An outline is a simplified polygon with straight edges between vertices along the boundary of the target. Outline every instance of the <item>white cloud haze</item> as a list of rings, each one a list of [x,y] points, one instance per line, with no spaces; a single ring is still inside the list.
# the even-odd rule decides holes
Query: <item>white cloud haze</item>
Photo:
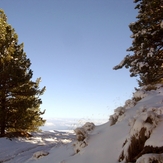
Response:
[[[74,128],[82,126],[84,123],[88,122],[92,122],[96,125],[99,125],[108,121],[108,119],[79,119],[75,118],[77,119],[71,118],[51,118],[47,119],[47,120],[44,126],[41,127],[41,129],[45,131],[50,130],[73,130]]]

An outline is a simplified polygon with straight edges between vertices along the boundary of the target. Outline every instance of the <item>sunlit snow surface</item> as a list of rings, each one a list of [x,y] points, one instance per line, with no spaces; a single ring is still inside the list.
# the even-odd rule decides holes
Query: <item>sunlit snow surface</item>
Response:
[[[138,134],[141,128],[144,127],[148,130],[145,131],[151,133],[150,137],[146,140],[145,145],[152,146],[162,147],[163,145],[163,87],[161,87],[156,90],[146,91],[143,89],[132,95],[136,98],[140,97],[143,98],[134,105],[134,101],[130,100],[126,101],[125,105],[116,109],[112,119],[117,118],[117,122],[110,127],[110,122],[95,127],[93,131],[88,135],[87,146],[81,148],[80,152],[76,154],[74,150],[74,141],[76,141],[74,133],[69,131],[51,131],[36,133],[32,133],[33,137],[29,139],[22,139],[22,138],[10,140],[5,138],[0,138],[0,162],[11,163],[117,163],[122,150],[124,150],[124,155],[127,155],[125,148],[127,148],[127,143],[123,149],[123,145],[126,139],[135,134]],[[145,163],[149,162],[149,157],[162,159],[162,155],[145,154],[138,159],[136,163]],[[157,118],[153,120],[152,125],[145,122],[148,116],[152,116],[150,117],[156,116]],[[124,115],[117,115],[121,113]]]
[[[49,152],[53,147],[53,151],[54,149],[58,149],[62,146],[64,146],[66,149],[66,145],[74,140],[74,135],[72,131],[47,131],[48,132],[44,132],[32,133],[33,137],[27,139],[21,138],[17,138],[9,140],[9,139],[4,138],[0,138],[0,162],[13,163],[24,163],[25,161],[30,162],[34,161],[39,158],[37,158],[33,157],[36,152],[40,152],[49,153]],[[43,157],[39,157],[40,160]]]

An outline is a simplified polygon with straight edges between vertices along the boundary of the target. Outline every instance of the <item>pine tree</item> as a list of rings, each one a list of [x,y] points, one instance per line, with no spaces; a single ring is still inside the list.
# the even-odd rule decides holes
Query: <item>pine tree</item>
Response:
[[[159,83],[163,77],[163,0],[136,0],[133,2],[137,3],[135,9],[138,9],[138,13],[137,20],[135,23],[131,23],[129,26],[133,34],[132,34],[131,38],[133,38],[133,42],[131,47],[126,50],[134,53],[131,55],[127,55],[121,63],[113,68],[115,70],[119,69],[123,67],[129,68],[131,74],[129,75],[132,77],[139,76],[141,80],[138,80],[140,86],[151,84]]]
[[[31,63],[23,50],[23,44],[18,44],[18,36],[13,28],[7,22],[7,18],[3,10],[0,10],[0,136],[4,135],[6,131],[34,131],[39,129],[37,128],[46,122],[40,117],[45,113],[40,111],[40,105],[42,102],[40,96],[45,92],[45,86],[40,90],[39,85],[41,78],[38,79],[34,82],[31,80],[33,73],[30,67]]]

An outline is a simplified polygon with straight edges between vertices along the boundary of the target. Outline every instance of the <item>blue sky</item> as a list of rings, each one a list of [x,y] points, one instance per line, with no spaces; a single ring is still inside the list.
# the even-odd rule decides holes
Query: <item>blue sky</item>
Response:
[[[131,45],[132,41],[130,37],[131,33],[128,27],[129,23],[134,22],[137,12],[134,8],[135,4],[130,0],[122,1],[118,0],[35,0],[21,1],[1,0],[0,6],[5,12],[8,18],[8,23],[12,25],[19,37],[19,43],[24,43],[24,50],[30,59],[32,64],[31,68],[34,74],[33,79],[41,77],[42,81],[40,87],[46,86],[46,91],[42,98],[43,103],[41,109],[46,109],[45,118],[81,118],[90,119],[95,118],[104,119],[108,119],[110,114],[112,114],[114,109],[119,106],[124,104],[124,101],[131,97],[135,87],[137,87],[137,83],[135,78],[130,78],[128,70],[124,69],[115,72],[112,68],[122,60],[128,52],[125,51]]]

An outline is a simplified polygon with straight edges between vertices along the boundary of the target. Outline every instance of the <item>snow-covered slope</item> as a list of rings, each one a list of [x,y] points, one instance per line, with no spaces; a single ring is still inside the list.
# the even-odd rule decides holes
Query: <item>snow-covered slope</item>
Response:
[[[163,163],[163,88],[161,85],[157,85],[157,89],[154,90],[152,86],[145,87],[135,92],[132,99],[126,101],[125,106],[116,108],[114,114],[110,118],[109,123],[94,127],[92,123],[88,123],[83,127],[75,129],[76,139],[72,133],[64,132],[48,132],[38,133],[30,140],[18,139],[10,140],[3,138],[0,139],[0,162],[2,161],[10,163],[59,163],[109,163],[128,162],[145,163],[154,162]]]

